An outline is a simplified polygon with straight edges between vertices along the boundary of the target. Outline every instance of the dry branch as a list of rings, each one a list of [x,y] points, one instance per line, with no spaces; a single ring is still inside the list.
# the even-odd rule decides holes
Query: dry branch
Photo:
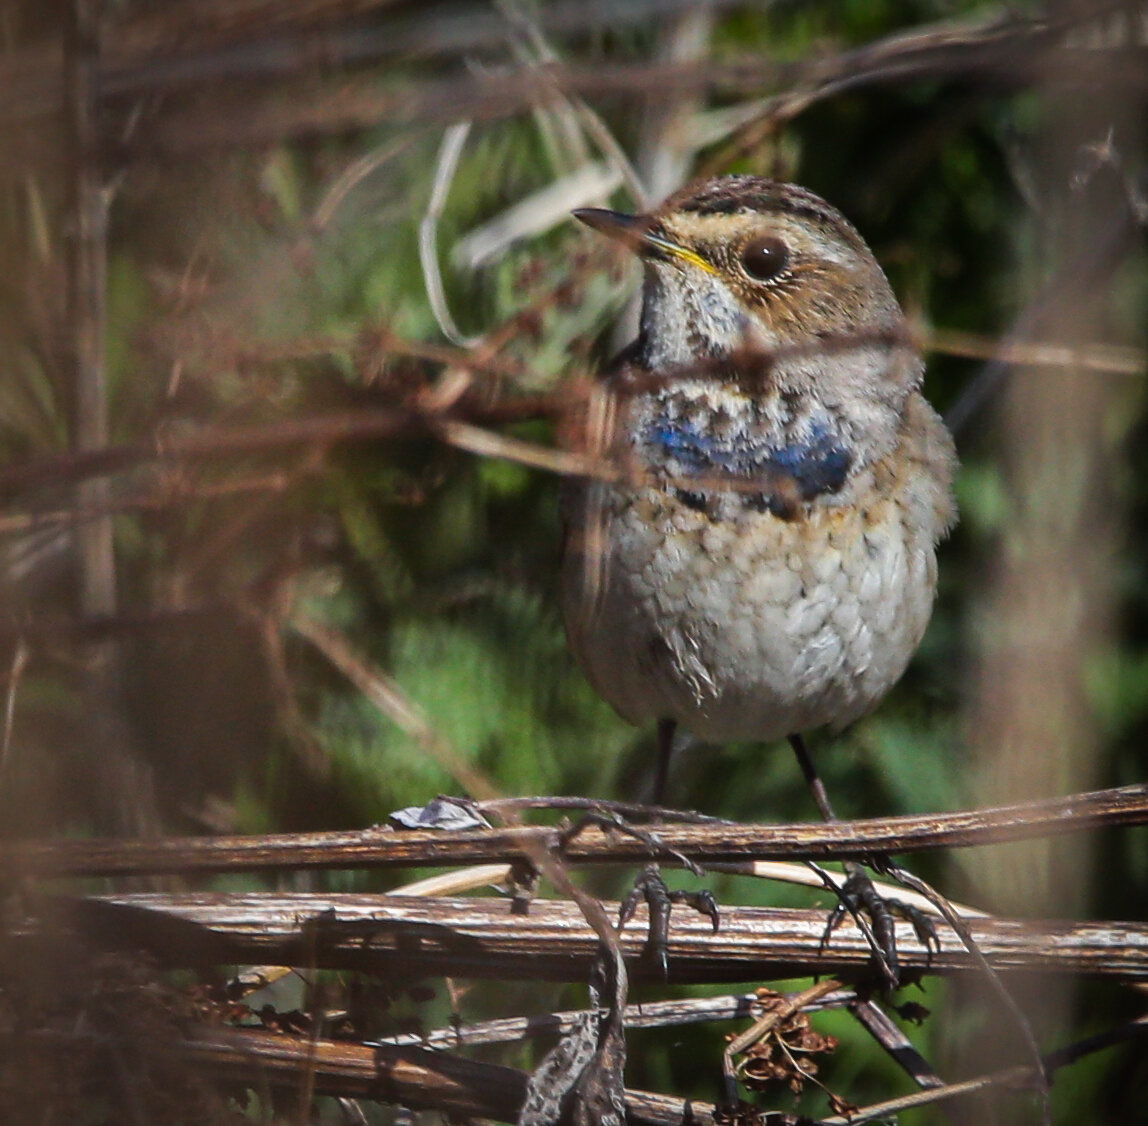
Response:
[[[536,900],[527,915],[513,914],[510,900],[331,894],[140,893],[46,902],[45,926],[65,920],[93,940],[118,948],[146,947],[165,964],[250,963],[357,969],[393,977],[447,976],[525,980],[585,980],[600,942],[577,906],[567,901]],[[723,908],[720,932],[714,933],[708,919],[680,909],[673,915],[668,949],[670,981],[735,982],[814,974],[858,974],[868,966],[872,950],[855,926],[839,927],[823,950],[825,910],[734,907]],[[975,919],[968,925],[985,958],[996,970],[1148,978],[1148,925],[1122,922],[1082,922]],[[930,959],[907,923],[897,924],[898,951],[904,967],[945,973],[978,969],[958,937],[941,927],[941,949]],[[642,914],[621,933],[621,950],[636,980],[663,981],[659,966],[644,956],[647,938]],[[40,932],[41,921],[31,918],[20,930],[30,937]],[[617,904],[604,905],[616,917]]]
[[[415,412],[399,409],[376,408],[241,427],[211,427],[193,435],[167,438],[156,436],[153,440],[38,458],[0,469],[0,493],[123,472],[145,463],[209,458],[229,454],[277,450],[301,444],[332,444],[353,439],[417,436],[426,429]]]
[[[655,848],[645,841],[589,827],[564,845],[561,856],[570,863],[642,863],[655,859],[674,865],[682,853],[701,864],[753,860],[864,858],[875,853],[902,853],[993,844],[1096,829],[1148,823],[1148,783],[984,810],[809,824],[749,825],[725,823],[657,825]],[[0,867],[37,876],[180,874],[309,868],[387,868],[509,862],[525,858],[533,848],[556,846],[558,833],[551,828],[529,827],[445,833],[376,830],[252,836],[169,838],[161,840],[123,840],[105,839],[32,841],[0,845]]]
[[[531,1037],[565,1035],[585,1016],[585,1010],[568,1010],[527,1017],[505,1018],[453,1025],[428,1032],[411,1032],[379,1037],[378,1043],[396,1046],[419,1047],[447,1050],[470,1045],[514,1042]],[[762,1010],[761,999],[757,993],[748,993],[639,1003],[627,1005],[622,1016],[626,1028],[665,1028],[707,1022],[755,1018]],[[858,996],[851,990],[839,990],[804,1006],[806,1012],[843,1008],[855,1004]]]
[[[99,58],[98,5],[87,0],[73,0],[67,25],[65,67],[71,158],[71,234],[68,259],[69,360],[71,383],[70,437],[73,449],[84,451],[106,448],[110,433],[108,377],[105,365],[107,301],[107,238],[109,195],[100,158],[101,107],[98,83]],[[80,604],[84,615],[111,614],[116,608],[116,571],[111,517],[99,517],[77,527],[80,574]],[[107,481],[91,480],[81,483],[79,497],[80,507],[105,508],[108,502]]]
[[[106,41],[100,74],[101,85],[113,97],[144,96],[228,77],[235,79],[269,78],[393,58],[444,58],[505,44],[507,23],[499,13],[466,11],[444,3],[417,5],[399,0],[203,0],[193,5],[165,5],[141,12],[130,10],[120,19],[106,19],[102,30]],[[42,40],[6,53],[0,61],[0,85],[6,92],[0,122],[34,120],[60,110],[60,46],[52,41]],[[627,0],[602,7],[569,0],[545,6],[538,14],[539,25],[554,32],[578,32],[590,27],[633,25],[691,6],[696,0]],[[732,7],[736,0],[708,0],[711,7]]]
[[[981,360],[996,360],[1006,364],[1074,368],[1090,373],[1143,377],[1148,371],[1148,356],[1142,348],[1099,343],[1083,346],[1059,343],[994,338],[954,329],[933,328],[921,332],[921,343],[925,350],[966,358]]]
[[[1022,89],[1040,81],[1089,90],[1099,83],[1141,91],[1148,81],[1143,52],[1136,44],[1096,48],[1071,45],[1069,31],[1094,25],[1120,5],[1107,1],[1072,6],[1065,17],[991,17],[975,22],[934,24],[856,49],[794,63],[755,59],[723,65],[707,63],[529,67],[499,75],[462,75],[380,90],[375,76],[358,81],[348,68],[402,53],[457,58],[460,44],[473,51],[479,41],[502,42],[506,27],[496,20],[460,25],[453,36],[442,34],[440,11],[402,24],[385,20],[377,27],[325,20],[333,6],[300,1],[282,13],[281,28],[297,32],[267,44],[266,28],[254,19],[213,24],[216,12],[187,26],[164,27],[162,18],[107,29],[108,53],[100,84],[119,100],[132,102],[174,89],[214,90],[221,79],[232,80],[232,90],[163,111],[139,125],[131,149],[137,155],[158,151],[181,155],[208,146],[258,145],[306,135],[340,133],[389,124],[495,119],[577,95],[645,97],[652,88],[669,95],[712,91],[750,97],[783,90],[762,109],[768,122],[792,118],[822,98],[868,85],[931,80],[975,80],[998,89]],[[49,43],[15,52],[0,64],[0,82],[7,94],[0,120],[31,123],[59,110],[58,47]],[[596,22],[576,3],[544,18],[545,25],[573,30]],[[610,22],[615,25],[675,7],[665,4],[611,6]],[[391,4],[363,2],[350,15]],[[253,12],[271,5],[252,3],[242,7]]]
[[[190,1035],[177,1049],[187,1060],[228,1082],[237,1082],[261,1091],[268,1087],[297,1091],[301,1076],[309,1075],[315,1094],[352,1098],[369,1098],[414,1108],[424,1107],[509,1122],[516,1121],[526,1088],[527,1073],[514,1068],[462,1058],[428,1050],[286,1036],[255,1029],[201,1028]],[[968,1094],[991,1085],[1021,1086],[1032,1079],[1031,1068],[1016,1067],[861,1109],[858,1113],[824,1120],[826,1126],[871,1121],[911,1107]],[[651,1126],[680,1126],[684,1122],[712,1126],[715,1107],[705,1102],[672,1098],[648,1092],[626,1090],[627,1120]],[[1148,1023],[1140,1019],[1044,1056],[1045,1066],[1051,1071],[1106,1047],[1148,1034]],[[85,1036],[54,1034],[51,1039],[59,1051],[68,1051]]]
[[[679,95],[708,91],[757,97],[767,90],[812,84],[817,90],[786,101],[787,115],[793,117],[824,97],[869,85],[966,78],[1021,91],[1051,73],[1067,89],[1087,90],[1104,81],[1137,95],[1148,83],[1144,52],[1134,49],[1117,52],[1074,48],[1024,41],[973,45],[968,51],[946,47],[943,53],[926,51],[888,66],[882,59],[868,72],[848,53],[836,58],[835,77],[819,82],[820,67],[769,64],[759,59],[735,65],[679,64],[538,67],[498,76],[458,76],[409,88],[379,91],[377,81],[341,82],[334,88],[315,81],[267,86],[257,96],[212,99],[211,105],[172,112],[141,131],[133,150],[138,155],[184,155],[206,148],[246,147],[308,137],[345,134],[376,127],[381,122],[408,126],[426,122],[442,123],[463,118],[492,122],[535,107],[559,104],[572,95],[603,97],[645,97],[652,88]]]
[[[184,1044],[190,1059],[228,1080],[296,1088],[302,1075],[312,1071],[315,1093],[378,1099],[382,1101],[513,1122],[517,1119],[526,1091],[527,1074],[517,1069],[422,1050],[370,1046],[325,1040],[309,1041],[254,1031],[206,1029]],[[626,1091],[628,1121],[653,1126],[679,1126],[683,1121],[712,1126],[712,1106],[640,1091]]]

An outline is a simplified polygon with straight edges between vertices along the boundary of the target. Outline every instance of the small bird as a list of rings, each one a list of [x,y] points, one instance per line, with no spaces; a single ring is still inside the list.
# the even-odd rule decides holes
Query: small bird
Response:
[[[951,435],[921,392],[923,364],[887,278],[859,233],[838,211],[807,189],[754,176],[729,176],[687,186],[649,214],[633,216],[599,208],[574,211],[576,219],[635,250],[646,268],[639,333],[602,382],[588,445],[601,455],[602,475],[569,484],[564,500],[563,612],[572,651],[594,687],[627,721],[658,721],[660,753],[656,801],[664,785],[672,738],[678,725],[706,741],[791,739],[808,776],[812,773],[799,734],[826,725],[837,731],[875,708],[905,670],[929,622],[937,583],[936,546],[956,520],[951,484],[957,460]]]

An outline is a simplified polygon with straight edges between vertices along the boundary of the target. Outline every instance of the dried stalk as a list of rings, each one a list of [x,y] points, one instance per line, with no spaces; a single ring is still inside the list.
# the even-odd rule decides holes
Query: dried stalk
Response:
[[[743,825],[723,823],[657,825],[655,844],[589,827],[566,844],[561,855],[569,863],[644,863],[654,858],[671,864],[679,852],[702,864],[754,860],[863,858],[874,853],[903,853],[993,844],[1095,829],[1148,823],[1148,783],[984,810],[821,823],[774,825]],[[316,868],[391,868],[508,862],[522,859],[528,846],[552,847],[557,841],[556,830],[542,827],[518,827],[453,833],[371,831],[251,836],[168,838],[160,840],[53,840],[0,844],[0,865],[40,876],[182,874]]]
[[[31,916],[18,930],[30,938],[60,921],[113,948],[148,948],[165,964],[238,963],[298,965],[364,970],[398,976],[447,976],[566,981],[585,978],[600,941],[574,902],[534,900],[528,915],[512,914],[509,901],[490,898],[418,898],[345,893],[175,894],[142,893],[44,901],[43,916]],[[857,974],[867,968],[872,950],[854,926],[841,926],[824,945],[825,910],[734,907],[723,908],[720,933],[714,934],[709,919],[681,910],[673,915],[668,947],[670,981],[731,982],[813,974]],[[1035,971],[1059,975],[1086,974],[1148,980],[1148,923],[969,919],[968,929],[984,957],[998,972]],[[896,925],[900,963],[910,971],[980,972],[979,964],[950,930],[939,931],[941,949],[930,958],[907,923]],[[645,955],[647,935],[640,916],[620,933],[620,950],[637,980],[662,982],[660,967]],[[615,904],[604,904],[606,915],[616,912]]]
[[[497,1019],[437,1029],[425,1034],[405,1033],[380,1038],[377,1043],[395,1046],[424,1047],[440,1050],[483,1044],[514,1042],[532,1037],[568,1034],[584,1015],[584,1010],[569,1010],[527,1017]],[[706,1022],[753,1018],[762,1010],[758,994],[736,994],[713,997],[690,998],[628,1005],[623,1014],[625,1028],[668,1028]],[[803,1006],[807,1012],[841,1008],[854,1003],[857,996],[850,990],[839,990]]]
[[[310,1040],[249,1029],[199,1028],[177,1048],[182,1057],[223,1079],[262,1089],[266,1087],[296,1090],[302,1074],[310,1074],[315,1094],[368,1099],[514,1123],[526,1089],[527,1074],[521,1070],[430,1051],[324,1040]],[[943,1101],[997,1085],[1019,1085],[1032,1080],[1032,1070],[1020,1066],[862,1108],[845,1117],[822,1119],[813,1126],[853,1126],[921,1105]],[[651,1126],[680,1126],[684,1122],[712,1126],[715,1107],[705,1102],[672,1098],[644,1091],[626,1091],[628,1120]],[[1045,1055],[1044,1066],[1050,1071],[1118,1043],[1141,1038],[1148,1034],[1148,1018],[1141,1018]],[[64,1053],[91,1034],[51,1034],[51,1042]]]
[[[527,1074],[517,1069],[419,1050],[367,1046],[322,1040],[309,1042],[260,1032],[216,1029],[202,1031],[182,1045],[188,1059],[227,1079],[294,1088],[308,1068],[312,1072],[315,1092],[373,1098],[416,1108],[424,1107],[463,1116],[475,1116],[515,1122],[525,1094]],[[627,1121],[655,1126],[679,1126],[686,1121],[712,1126],[712,1106],[640,1091],[626,1091]]]

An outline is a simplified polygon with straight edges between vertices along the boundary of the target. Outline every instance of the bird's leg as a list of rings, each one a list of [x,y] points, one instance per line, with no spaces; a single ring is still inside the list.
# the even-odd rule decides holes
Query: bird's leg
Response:
[[[830,802],[825,786],[807,750],[803,737],[799,734],[790,734],[789,741],[804,777],[809,787],[823,819],[827,822],[834,822],[838,820]]]
[[[674,904],[686,904],[709,918],[716,933],[719,926],[719,915],[716,901],[709,891],[692,892],[670,891],[663,879],[657,864],[651,864],[644,869],[620,907],[618,925],[620,929],[632,917],[639,902],[645,900],[649,910],[648,955],[660,969],[663,979],[668,975],[668,934],[671,910]],[[658,721],[657,730],[658,753],[652,799],[653,806],[661,806],[664,800],[677,723],[674,719],[665,718]],[[681,859],[697,875],[701,870],[685,857]]]
[[[910,922],[917,936],[931,957],[934,945],[939,951],[940,943],[932,920],[917,908],[898,899],[888,899],[880,895],[861,863],[847,860],[843,865],[847,880],[838,891],[839,902],[830,915],[822,941],[823,946],[847,912],[855,917],[863,910],[872,921],[872,940],[877,948],[874,952],[885,976],[892,988],[899,984],[900,970],[892,915],[896,914]],[[800,734],[792,734],[789,741],[823,819],[827,822],[838,821],[823,782],[817,771]],[[890,859],[882,853],[867,858],[867,862],[878,872],[889,869]]]

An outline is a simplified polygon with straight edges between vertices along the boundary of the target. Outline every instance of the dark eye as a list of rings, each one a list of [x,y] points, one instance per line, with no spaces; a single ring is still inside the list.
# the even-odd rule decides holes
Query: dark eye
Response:
[[[741,254],[741,264],[750,277],[760,281],[767,281],[776,278],[787,266],[789,259],[789,252],[784,242],[775,236],[764,236],[754,239],[746,244]]]

